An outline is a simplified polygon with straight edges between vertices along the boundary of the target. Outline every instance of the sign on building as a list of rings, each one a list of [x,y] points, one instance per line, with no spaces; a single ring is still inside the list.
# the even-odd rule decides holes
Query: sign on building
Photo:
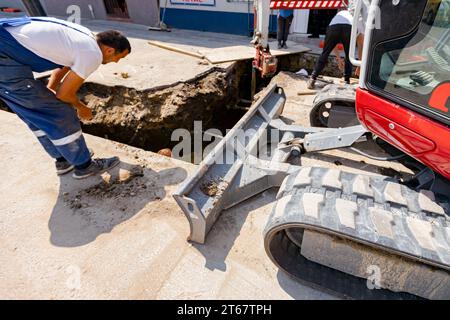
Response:
[[[211,6],[215,6],[215,0],[170,0],[170,3],[176,5],[194,5]]]

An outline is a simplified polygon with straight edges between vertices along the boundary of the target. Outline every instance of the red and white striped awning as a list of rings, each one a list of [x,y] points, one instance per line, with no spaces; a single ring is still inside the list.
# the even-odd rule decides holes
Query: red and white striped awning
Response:
[[[345,8],[347,1],[339,0],[302,0],[284,1],[280,1],[276,0],[271,2],[271,9],[332,9]]]

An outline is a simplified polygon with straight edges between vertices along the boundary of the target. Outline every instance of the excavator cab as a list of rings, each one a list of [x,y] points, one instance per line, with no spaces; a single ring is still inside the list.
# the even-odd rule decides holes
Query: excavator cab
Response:
[[[361,123],[370,131],[446,178],[450,180],[450,98],[450,0],[425,0],[403,1],[374,0],[371,7],[372,13],[367,23],[371,23],[373,28],[368,27],[365,42],[360,87],[357,91],[356,102],[357,115]]]

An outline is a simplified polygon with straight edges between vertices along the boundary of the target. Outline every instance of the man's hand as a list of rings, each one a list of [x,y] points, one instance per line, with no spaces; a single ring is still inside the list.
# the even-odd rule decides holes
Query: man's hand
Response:
[[[342,72],[346,71],[345,70],[345,61],[341,58],[339,57],[337,60],[339,70]]]
[[[93,118],[92,110],[88,107],[84,105],[80,105],[75,108],[77,108],[78,116],[81,120],[89,121],[90,120]]]
[[[338,49],[338,45],[336,45],[333,49],[333,53],[337,61],[338,67],[342,73],[343,71],[344,73],[345,65],[345,64],[342,58],[341,57],[340,50]]]
[[[358,54],[359,59],[362,60],[363,58],[363,54],[364,38],[364,34],[358,34],[356,41],[357,44]],[[357,67],[355,71],[355,75],[359,77],[360,75],[360,67]]]

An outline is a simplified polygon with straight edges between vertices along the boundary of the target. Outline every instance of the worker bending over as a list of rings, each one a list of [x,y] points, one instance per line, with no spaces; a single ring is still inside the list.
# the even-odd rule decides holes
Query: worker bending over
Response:
[[[349,84],[352,71],[352,65],[349,58],[349,52],[351,33],[353,18],[352,14],[347,10],[340,10],[332,20],[327,28],[324,46],[322,53],[317,61],[311,76],[307,84],[308,89],[314,89],[316,80],[321,73],[328,61],[329,56],[336,46],[341,43],[344,47],[345,57],[344,76],[345,82]]]
[[[344,78],[346,83],[350,85],[350,79],[352,72],[352,65],[350,61],[349,54],[350,42],[352,27],[355,11],[356,1],[352,0],[348,0],[348,9],[339,11],[330,23],[327,29],[323,51],[317,62],[311,76],[306,86],[310,89],[314,89],[316,80],[324,68],[328,60],[330,54],[340,42],[343,45],[345,54]],[[356,41],[357,45],[359,58],[362,59],[362,51],[364,40],[364,35],[368,14],[368,8],[363,0],[361,11],[361,15],[357,17],[357,37]],[[358,77],[359,75],[359,66],[355,72]],[[338,49],[336,54],[339,54]]]
[[[103,159],[92,159],[82,134],[79,118],[86,120],[92,119],[92,111],[79,100],[76,94],[86,78],[102,64],[119,61],[131,52],[130,42],[120,32],[111,30],[100,33],[96,36],[88,29],[79,25],[52,18],[21,17],[10,19],[0,19],[0,99],[4,101],[12,111],[28,125],[49,155],[56,160],[56,170],[59,175],[67,173],[74,169],[73,177],[79,179],[104,172],[120,163],[118,157]],[[33,72],[41,72],[53,70],[47,87],[33,77]]]

